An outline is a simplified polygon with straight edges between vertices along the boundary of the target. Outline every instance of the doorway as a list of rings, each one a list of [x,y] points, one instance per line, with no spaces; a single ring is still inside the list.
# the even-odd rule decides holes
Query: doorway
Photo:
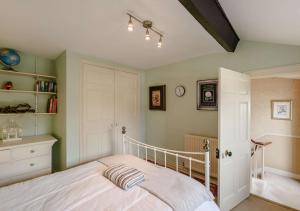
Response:
[[[300,167],[299,163],[300,157],[300,66],[291,66],[252,72],[251,87],[251,181],[251,193],[257,196],[295,209],[300,210]]]

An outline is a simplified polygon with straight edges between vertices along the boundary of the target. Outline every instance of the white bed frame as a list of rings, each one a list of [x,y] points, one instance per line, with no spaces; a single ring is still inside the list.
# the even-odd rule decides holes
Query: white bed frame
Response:
[[[126,152],[126,145],[124,144],[128,143],[128,146],[132,145],[137,147],[137,156],[140,157],[140,148],[144,148],[145,150],[145,158],[147,162],[148,160],[148,150],[152,150],[154,154],[154,163],[156,166],[157,162],[157,157],[155,153],[160,152],[164,154],[164,166],[166,169],[167,165],[167,155],[170,155],[175,156],[176,160],[176,170],[178,173],[178,158],[180,158],[185,159],[189,161],[189,175],[191,178],[192,174],[192,161],[195,162],[202,164],[205,166],[205,185],[208,190],[210,190],[210,169],[209,140],[207,139],[206,138],[204,146],[203,148],[204,152],[189,152],[173,150],[157,147],[146,144],[132,138],[126,135],[126,127],[122,126],[122,150],[124,155]],[[194,155],[204,155],[204,161],[202,160],[196,159],[192,157],[190,157]]]

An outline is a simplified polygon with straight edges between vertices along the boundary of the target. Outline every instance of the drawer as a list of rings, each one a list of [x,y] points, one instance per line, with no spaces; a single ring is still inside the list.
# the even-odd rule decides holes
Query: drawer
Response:
[[[4,179],[32,172],[43,169],[51,168],[51,155],[47,155],[47,156],[36,157],[18,161],[11,163],[0,164],[0,179]]]
[[[49,155],[45,156],[44,156],[32,158],[15,162],[13,165],[15,169],[14,171],[15,175],[23,174],[39,170],[49,168],[51,168],[51,156]]]
[[[12,157],[14,160],[18,160],[35,157],[51,154],[51,145],[47,144],[37,144],[39,145],[34,145],[23,147],[16,148],[11,150],[12,152]]]
[[[11,151],[9,150],[0,150],[0,163],[9,162],[11,159]]]

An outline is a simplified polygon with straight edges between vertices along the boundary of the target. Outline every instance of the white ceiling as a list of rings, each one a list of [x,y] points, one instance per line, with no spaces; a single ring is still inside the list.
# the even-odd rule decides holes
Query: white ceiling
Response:
[[[219,0],[220,3],[226,14],[240,38],[244,40],[249,40],[274,43],[296,45],[300,45],[300,0]]]
[[[10,0],[1,2],[0,13],[0,24],[1,28],[0,39],[0,46],[15,48],[19,50],[50,58],[55,58],[66,49],[84,54],[90,55],[104,59],[142,69],[146,69],[183,60],[201,55],[222,52],[226,52],[204,29],[187,11],[177,0],[72,0],[50,0],[46,1],[36,0]],[[163,40],[163,46],[160,50],[155,46],[158,40],[158,36],[152,36],[152,40],[147,43],[144,39],[144,29],[136,24],[133,32],[128,32],[127,27],[128,17],[126,11],[131,11],[139,17],[143,19],[150,19],[154,22],[154,26],[163,32],[165,36]]]

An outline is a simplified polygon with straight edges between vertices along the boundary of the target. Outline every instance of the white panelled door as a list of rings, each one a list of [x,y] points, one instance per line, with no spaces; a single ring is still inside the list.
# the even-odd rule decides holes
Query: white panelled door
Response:
[[[139,107],[139,78],[137,73],[125,72],[116,72],[116,110],[117,124],[116,131],[115,148],[114,153],[122,153],[122,144],[121,127],[126,125],[127,134],[131,137],[138,138],[138,129]]]
[[[113,149],[114,129],[114,125],[115,117],[114,112],[115,98],[114,100],[115,92],[115,72],[112,70],[89,64],[83,64],[82,77],[82,87],[81,130],[81,140],[80,157],[81,162],[84,162],[98,158],[105,155],[111,154]]]
[[[230,210],[243,200],[249,196],[250,192],[250,79],[248,75],[221,68],[219,74],[219,148],[220,152],[219,167],[219,204],[222,211]]]

